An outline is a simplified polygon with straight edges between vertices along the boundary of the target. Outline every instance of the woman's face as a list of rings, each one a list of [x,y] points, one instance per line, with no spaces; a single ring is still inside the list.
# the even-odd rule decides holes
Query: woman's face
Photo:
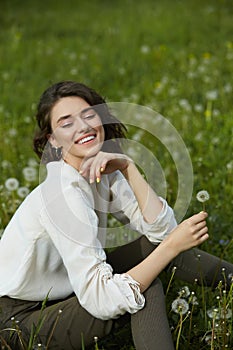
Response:
[[[56,102],[51,111],[51,127],[53,132],[50,136],[49,140],[53,147],[62,147],[62,154],[65,161],[74,167],[79,170],[82,162],[85,158],[89,158],[96,155],[100,150],[103,144],[105,135],[104,134],[104,129],[99,116],[96,112],[86,101],[79,97],[73,96],[63,97]]]

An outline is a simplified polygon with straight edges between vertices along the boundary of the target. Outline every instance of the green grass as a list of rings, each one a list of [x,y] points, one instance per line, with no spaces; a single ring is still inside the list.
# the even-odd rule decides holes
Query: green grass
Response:
[[[0,189],[1,193],[0,216],[1,229],[3,229],[17,206],[22,199],[14,192],[7,191],[4,184],[9,177],[16,177],[20,182],[20,186],[25,186],[31,189],[36,185],[37,179],[31,182],[26,180],[22,172],[31,158],[36,159],[31,146],[33,133],[35,129],[34,116],[36,104],[41,93],[50,83],[65,79],[81,81],[93,87],[110,101],[135,103],[153,108],[170,121],[182,137],[190,153],[192,161],[194,178],[193,195],[186,216],[202,209],[195,197],[198,190],[205,189],[211,194],[207,205],[210,240],[203,245],[203,249],[232,261],[233,251],[232,243],[233,169],[232,151],[233,147],[233,115],[232,104],[233,78],[233,3],[229,0],[167,0],[161,1],[147,0],[143,1],[123,0],[110,1],[104,0],[86,1],[80,0],[55,1],[2,0],[0,7],[0,125],[1,129],[0,148]],[[177,193],[177,177],[175,165],[170,155],[159,142],[141,130],[136,130],[139,142],[153,150],[166,174],[168,189],[167,197],[170,203],[174,204]],[[186,349],[188,339],[199,340],[203,338],[207,329],[211,329],[210,320],[206,321],[204,310],[216,304],[215,299],[220,293],[219,289],[213,293],[205,289],[205,297],[193,313],[194,326],[191,336],[188,332],[187,319],[182,325],[182,335],[180,339],[180,349]],[[174,329],[174,341],[177,341],[178,332],[175,324],[179,323],[179,316],[170,312],[172,302],[176,297],[177,291],[182,286],[182,282],[173,282],[167,298],[169,319]],[[219,341],[209,346],[203,340],[202,349],[221,349]],[[124,332],[122,348],[130,342],[129,332]],[[201,298],[201,290],[195,287],[195,294]],[[165,280],[165,288],[169,281],[169,275]],[[135,130],[130,128],[130,138]],[[108,350],[108,344],[104,343],[104,348]]]

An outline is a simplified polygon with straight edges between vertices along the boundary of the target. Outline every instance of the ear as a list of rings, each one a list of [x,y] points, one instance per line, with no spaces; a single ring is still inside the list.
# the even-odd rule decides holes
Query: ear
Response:
[[[61,146],[57,143],[56,139],[53,134],[49,134],[48,133],[47,138],[52,147],[58,148]]]

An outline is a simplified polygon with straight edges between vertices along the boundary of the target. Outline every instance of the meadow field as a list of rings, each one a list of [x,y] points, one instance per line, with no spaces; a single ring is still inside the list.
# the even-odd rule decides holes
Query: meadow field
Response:
[[[107,103],[143,106],[140,111],[149,109],[158,113],[170,123],[181,137],[192,163],[192,172],[186,184],[191,184],[185,191],[191,193],[183,218],[202,210],[202,205],[196,198],[197,191],[206,190],[211,198],[204,204],[208,214],[209,239],[201,248],[232,262],[233,258],[232,234],[233,230],[233,11],[233,2],[229,0],[143,0],[117,0],[113,1],[101,0],[86,1],[82,0],[46,0],[0,0],[0,167],[0,236],[18,206],[29,192],[39,183],[41,166],[32,148],[32,140],[36,125],[34,116],[39,96],[52,83],[62,80],[76,80],[91,86],[106,98]],[[233,347],[232,310],[233,305],[232,288],[228,293],[224,289],[224,280],[233,276],[225,276],[223,270],[223,282],[213,291],[195,284],[189,285],[176,280],[174,276],[162,275],[167,302],[167,308],[176,350],[224,349]],[[182,185],[179,181],[176,158],[169,147],[151,132],[154,127],[153,120],[146,123],[142,112],[134,125],[129,125],[129,138],[152,152],[160,164],[166,183],[166,198],[173,207]],[[129,325],[102,341],[93,342],[93,349],[133,349]],[[4,330],[0,330],[0,344],[3,349],[8,349],[4,341]],[[152,161],[149,168],[149,176],[156,177]],[[26,350],[41,348],[34,344]],[[110,219],[110,227],[117,224]],[[176,306],[177,299],[183,303]]]

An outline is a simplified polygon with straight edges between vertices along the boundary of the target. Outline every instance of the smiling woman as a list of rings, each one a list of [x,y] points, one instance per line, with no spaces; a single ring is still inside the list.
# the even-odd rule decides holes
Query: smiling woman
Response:
[[[111,149],[109,151],[114,151],[121,152],[120,143],[120,139],[125,138],[126,127],[111,114],[107,108],[104,99],[92,89],[81,83],[73,82],[61,82],[54,85],[45,91],[41,97],[38,107],[37,118],[39,129],[37,134],[34,139],[34,150],[45,164],[46,163],[52,160],[58,160],[62,157],[61,153],[54,150],[51,146],[59,147],[58,143],[55,142],[56,138],[53,134],[57,129],[59,127],[70,127],[72,122],[79,120],[80,123],[83,122],[82,127],[87,128],[92,125],[92,122],[99,124],[99,127],[104,129],[104,137],[105,141],[114,139],[114,143],[111,143]],[[75,140],[71,140],[68,146],[68,149]],[[50,135],[51,137],[51,144],[47,142]],[[68,111],[66,108],[68,106]]]
[[[111,114],[102,97],[85,85],[69,81],[65,81],[53,85],[44,92],[39,102],[37,111],[38,131],[34,139],[34,150],[47,165],[47,177],[21,204],[6,229],[0,242],[0,305],[1,309],[0,320],[6,327],[11,327],[12,317],[19,322],[24,340],[29,340],[32,324],[39,324],[41,317],[41,307],[48,294],[48,305],[43,311],[44,321],[40,328],[35,341],[53,349],[77,350],[82,348],[82,334],[86,345],[90,345],[94,337],[103,338],[113,330],[121,321],[126,321],[131,314],[132,333],[136,349],[174,349],[166,312],[162,285],[158,276],[163,269],[170,270],[176,265],[176,276],[190,282],[196,280],[210,286],[217,285],[221,277],[221,268],[225,269],[226,277],[233,273],[233,265],[196,249],[190,250],[208,239],[208,229],[206,223],[207,213],[202,211],[186,220],[177,226],[173,211],[164,198],[159,197],[144,179],[133,162],[122,152],[120,140],[125,138],[126,128]],[[133,242],[109,252],[105,250],[107,219],[109,214],[115,216],[120,222],[141,233],[141,237]],[[20,340],[15,333],[9,340],[12,349],[20,349]],[[224,282],[229,289],[231,282],[230,278]]]

